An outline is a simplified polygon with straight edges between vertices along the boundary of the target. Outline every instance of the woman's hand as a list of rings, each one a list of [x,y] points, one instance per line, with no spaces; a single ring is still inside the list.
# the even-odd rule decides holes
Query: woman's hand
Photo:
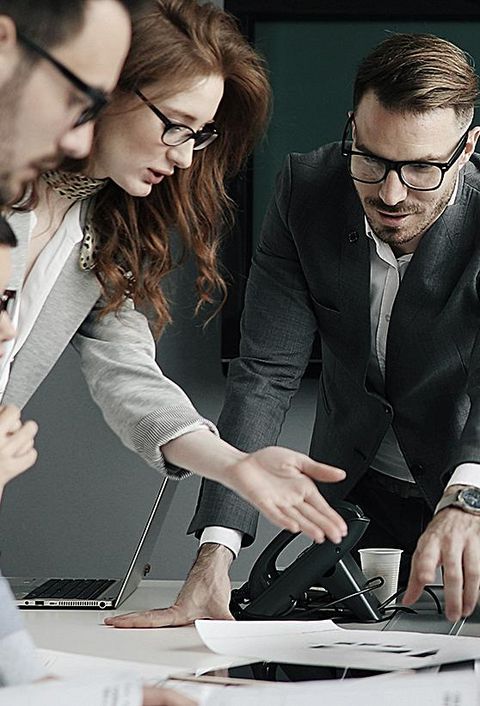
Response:
[[[323,542],[326,537],[337,544],[347,532],[346,524],[339,514],[332,509],[321,495],[313,480],[336,483],[345,477],[345,471],[314,461],[304,454],[281,447],[268,447],[250,454],[240,451],[208,431],[203,429],[184,434],[161,447],[165,457],[172,463],[222,484],[239,494],[258,509],[273,523],[292,532],[303,532],[316,542]]]
[[[326,482],[337,482],[345,477],[344,471],[334,467],[314,461],[304,454],[280,447],[268,447],[245,456],[226,469],[222,482],[254,505],[273,523],[292,532],[303,532],[317,542],[323,542],[326,537],[337,544],[347,532],[347,527],[342,517],[329,506],[316,487],[314,480]]]
[[[36,423],[32,421],[22,423],[19,408],[9,405],[0,407],[0,499],[6,483],[32,466],[36,462],[37,454],[34,448],[34,439],[38,429]]]

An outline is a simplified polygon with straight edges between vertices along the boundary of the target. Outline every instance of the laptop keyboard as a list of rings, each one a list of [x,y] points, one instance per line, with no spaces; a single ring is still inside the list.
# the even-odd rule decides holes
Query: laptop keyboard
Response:
[[[39,586],[23,598],[28,599],[43,598],[48,599],[96,599],[101,593],[116,581],[113,579],[50,579]]]

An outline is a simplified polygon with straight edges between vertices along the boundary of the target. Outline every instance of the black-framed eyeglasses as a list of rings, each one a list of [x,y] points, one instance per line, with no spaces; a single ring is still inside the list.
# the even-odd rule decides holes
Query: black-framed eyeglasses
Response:
[[[153,112],[164,124],[164,129],[161,138],[163,143],[168,146],[178,146],[183,144],[190,140],[194,141],[193,150],[197,151],[203,149],[213,142],[219,135],[214,122],[207,123],[200,131],[195,131],[189,126],[179,123],[173,122],[162,113],[138,88],[135,93]]]
[[[88,98],[90,105],[84,109],[72,127],[78,127],[96,119],[101,111],[106,107],[109,101],[109,96],[102,90],[90,85],[85,82],[43,48],[27,37],[22,33],[17,31],[17,35],[18,39],[23,45],[49,62],[78,90]]]
[[[16,296],[16,290],[6,289],[0,297],[0,314],[5,312],[11,317]]]
[[[354,115],[350,114],[344,130],[342,141],[342,154],[349,159],[349,172],[353,179],[358,182],[373,184],[382,182],[392,170],[396,172],[402,184],[408,188],[420,191],[433,191],[440,187],[446,173],[460,157],[466,146],[471,125],[462,136],[457,144],[451,157],[447,162],[424,162],[412,160],[402,161],[392,161],[370,154],[353,150],[348,144],[349,131],[354,124]]]

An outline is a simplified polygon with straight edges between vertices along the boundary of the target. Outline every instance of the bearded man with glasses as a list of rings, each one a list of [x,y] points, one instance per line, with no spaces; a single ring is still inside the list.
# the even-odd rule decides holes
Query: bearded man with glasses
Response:
[[[55,165],[65,156],[83,158],[89,153],[93,134],[92,121],[107,102],[109,94],[115,86],[129,46],[131,29],[128,11],[141,3],[130,0],[81,0],[32,2],[28,0],[0,0],[0,98],[2,106],[0,121],[0,203],[12,201],[21,193],[24,186],[41,172]]]
[[[289,155],[266,217],[249,278],[242,328],[241,357],[231,363],[225,403],[218,425],[222,437],[248,451],[276,441],[291,400],[307,364],[315,333],[319,331],[322,348],[322,370],[310,453],[314,458],[347,470],[345,481],[320,490],[330,502],[345,498],[360,505],[372,521],[359,546],[403,548],[406,605],[416,601],[425,585],[434,581],[437,566],[443,567],[447,618],[453,621],[472,613],[477,603],[480,581],[480,298],[480,160],[474,152],[480,129],[472,124],[479,86],[470,58],[454,44],[431,35],[397,34],[388,37],[362,61],[355,80],[353,106],[341,141],[308,154]],[[234,494],[206,481],[191,528],[204,543],[174,611],[152,614],[142,624],[159,625],[182,616],[228,617],[228,567],[241,546],[253,542],[258,515]]]

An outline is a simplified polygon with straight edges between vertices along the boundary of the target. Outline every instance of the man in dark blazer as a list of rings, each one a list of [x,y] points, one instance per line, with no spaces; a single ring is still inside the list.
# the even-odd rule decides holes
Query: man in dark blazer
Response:
[[[250,274],[243,317],[240,357],[230,365],[225,405],[218,425],[223,438],[247,451],[276,442],[291,399],[305,370],[316,331],[321,336],[322,362],[316,417],[310,451],[313,457],[347,470],[344,482],[321,489],[330,502],[344,497],[359,504],[371,520],[362,546],[402,547],[411,574],[404,602],[415,602],[440,565],[444,572],[447,617],[453,621],[472,612],[478,599],[480,576],[480,159],[473,155],[480,128],[471,127],[479,82],[465,54],[449,42],[427,35],[390,36],[363,61],[356,78],[353,106],[342,141],[306,155],[290,155],[279,177],[276,194],[270,206]],[[245,546],[254,539],[258,514],[232,493],[206,481],[190,530],[199,534],[208,528],[197,561],[173,608],[116,620],[118,626],[179,624],[203,615],[228,618],[228,566],[241,541]],[[230,543],[225,533],[237,534],[237,548]],[[212,526],[222,528],[218,540],[212,533]]]

